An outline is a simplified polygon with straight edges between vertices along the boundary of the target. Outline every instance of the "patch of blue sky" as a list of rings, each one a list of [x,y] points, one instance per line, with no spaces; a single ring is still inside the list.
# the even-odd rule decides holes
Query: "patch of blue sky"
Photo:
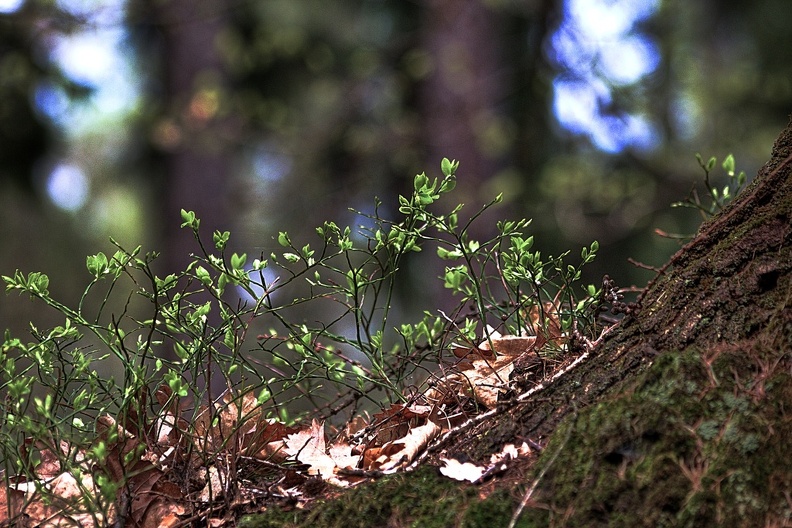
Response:
[[[109,118],[132,111],[140,101],[140,91],[136,83],[137,77],[133,70],[124,24],[125,0],[56,0],[57,7],[79,18],[82,22],[80,31],[59,35],[53,39],[50,51],[52,58],[68,79],[93,90],[91,94],[85,101],[71,101],[63,90],[51,85],[40,85],[34,94],[36,107],[67,134],[76,135],[103,123]]]
[[[603,51],[599,58],[599,66],[604,76],[615,84],[628,85],[640,82],[643,78],[652,73],[657,69],[660,60],[659,49],[656,43],[647,38],[633,35],[628,35],[621,39],[614,45],[604,44],[602,47]]]
[[[565,0],[563,21],[550,38],[549,55],[561,71],[554,81],[553,111],[560,125],[573,134],[587,136],[595,147],[606,152],[617,153],[629,148],[643,151],[652,150],[660,143],[659,129],[646,116],[612,112],[612,87],[633,85],[641,82],[656,70],[660,60],[659,47],[649,36],[637,30],[638,24],[652,15],[659,6],[659,0]]]
[[[265,142],[257,149],[252,158],[253,172],[256,177],[261,183],[268,184],[277,182],[281,180],[291,171],[292,165],[292,159],[288,156],[278,151],[277,146],[271,142]]]
[[[13,13],[20,9],[24,3],[24,0],[0,0],[0,14],[4,14]]]
[[[46,186],[46,191],[49,198],[58,208],[66,211],[73,212],[82,208],[86,203],[89,193],[89,181],[82,169],[75,165],[63,163],[55,166],[48,176]]]
[[[70,35],[64,35],[57,40],[53,50],[54,58],[67,76],[73,81],[91,88],[93,92],[86,104],[86,108],[75,108],[69,124],[69,128],[89,126],[96,120],[101,120],[108,115],[123,113],[131,110],[137,103],[140,94],[134,83],[135,76],[131,70],[130,62],[122,49],[126,36],[125,32],[118,27],[99,27]]]
[[[71,14],[87,21],[92,25],[99,25],[107,27],[112,25],[121,26],[124,21],[126,0],[56,0],[57,7]]]
[[[659,6],[659,0],[567,0],[565,4],[565,15],[579,27],[582,33],[596,39],[606,40],[619,37],[633,30],[638,23],[652,16]]]
[[[275,292],[269,293],[278,283],[279,278],[275,270],[269,267],[254,271],[251,264],[245,268],[251,280],[249,284],[253,294],[241,286],[236,286],[237,295],[240,300],[246,303],[256,304],[262,297],[267,297],[267,301],[272,304],[279,295]]]

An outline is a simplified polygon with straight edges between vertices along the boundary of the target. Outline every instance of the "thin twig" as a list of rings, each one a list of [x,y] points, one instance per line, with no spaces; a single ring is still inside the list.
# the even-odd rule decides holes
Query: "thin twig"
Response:
[[[634,259],[630,257],[626,260],[631,264],[638,268],[649,270],[658,273],[663,273],[659,268],[649,265],[645,264]]]
[[[552,385],[555,381],[575,368],[586,359],[590,354],[590,350],[578,356],[574,361],[564,368],[555,373],[550,379],[534,387],[512,400],[504,402],[496,407],[484,413],[471,418],[466,421],[455,428],[448,431],[440,437],[410,464],[407,470],[413,470],[421,464],[429,455],[438,451],[450,440],[465,431],[491,417],[519,403],[527,401],[530,397]],[[603,336],[602,335],[594,342],[598,344]]]
[[[733,207],[733,208],[717,217],[713,222],[709,224],[692,240],[680,249],[658,270],[658,274],[652,279],[648,283],[643,292],[638,295],[637,303],[642,303],[649,291],[653,288],[664,272],[679,261],[682,257],[709,237],[715,229],[719,227],[743,208],[741,207]],[[792,153],[771,172],[763,177],[760,183],[751,191],[750,195],[741,192],[740,199],[745,201],[761,192],[769,192],[764,190],[768,184],[767,182],[779,174],[781,170],[787,166],[792,160]]]
[[[530,500],[539,483],[543,478],[546,473],[553,464],[560,453],[566,445],[571,436],[572,426],[568,425],[567,434],[561,444],[542,469],[527,491],[514,513],[507,528],[514,528],[519,517]]]

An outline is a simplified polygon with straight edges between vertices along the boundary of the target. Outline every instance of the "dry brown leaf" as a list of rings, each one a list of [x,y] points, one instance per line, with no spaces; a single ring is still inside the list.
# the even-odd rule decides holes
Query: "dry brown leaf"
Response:
[[[362,467],[367,470],[374,470],[380,467],[379,459],[384,456],[382,453],[382,447],[373,447],[365,450],[362,455],[363,460]]]
[[[203,502],[206,503],[222,498],[225,494],[225,490],[224,481],[228,482],[228,477],[221,478],[220,473],[216,465],[204,470],[206,483],[198,498]]]
[[[562,311],[559,305],[560,291],[555,300],[542,303],[542,309],[537,305],[531,306],[527,313],[527,317],[530,321],[526,324],[526,331],[531,334],[542,336],[549,340],[558,340],[564,337],[561,327],[559,315]]]
[[[0,524],[8,522],[11,518],[13,514],[14,504],[11,497],[9,495],[9,490],[4,486],[0,486]]]
[[[380,456],[375,461],[383,471],[392,471],[400,467],[403,467],[410,463],[427,445],[430,441],[439,435],[441,431],[441,427],[432,421],[428,421],[425,425],[413,427],[405,437],[388,443],[383,446],[380,451]]]
[[[487,408],[491,408],[497,404],[499,393],[507,388],[509,377],[513,369],[514,356],[503,355],[494,360],[479,359],[465,364],[461,371],[449,375],[437,381],[436,385],[423,393],[426,400],[435,405],[451,404],[463,397],[472,397]]]
[[[504,336],[491,340],[491,347],[498,356],[504,355],[514,357],[529,353],[533,351],[537,344],[537,336]],[[490,350],[490,341],[484,341],[479,345],[479,349]]]
[[[488,325],[482,342],[474,349],[469,349],[465,352],[458,347],[454,349],[454,355],[464,358],[455,365],[456,372],[439,379],[436,384],[424,393],[426,400],[436,406],[455,403],[461,397],[472,397],[487,408],[492,408],[497,404],[499,394],[508,388],[508,383],[516,359],[534,351],[536,347],[544,343],[544,338],[537,336],[502,336],[499,332]]]
[[[89,528],[96,526],[96,521],[100,527],[112,522],[112,518],[105,519],[102,513],[91,514],[84,512],[79,500],[83,495],[81,484],[87,490],[94,491],[93,478],[85,467],[79,482],[71,473],[64,472],[57,475],[53,478],[42,479],[39,483],[47,490],[47,501],[43,500],[37,489],[35,482],[24,482],[9,485],[11,511],[6,510],[6,515],[13,517],[22,514],[34,525],[44,528],[66,526],[82,526]],[[9,520],[7,517],[0,520]]]
[[[474,360],[478,358],[494,358],[495,354],[488,348],[482,348],[479,346],[476,347],[452,344],[452,352],[457,358],[470,360]]]
[[[439,468],[440,473],[455,480],[462,481],[475,482],[480,479],[487,469],[469,462],[461,463],[455,459],[451,459],[439,458],[445,464]]]
[[[257,457],[263,459],[268,459],[283,460],[286,456],[283,450],[285,445],[284,441],[287,435],[295,433],[299,431],[299,427],[288,426],[274,419],[264,419],[256,422],[240,439],[241,447],[241,453],[245,455]]]
[[[366,428],[370,422],[362,415],[357,415],[347,422],[344,431],[344,436],[349,439],[359,432]]]
[[[331,445],[329,449],[329,455],[334,461],[338,468],[347,469],[353,469],[357,467],[361,459],[361,455],[352,453],[352,447],[348,444],[344,442]]]
[[[134,521],[140,523],[147,516],[148,512],[152,505],[158,501],[160,497],[155,488],[158,482],[163,476],[161,471],[154,467],[150,466],[130,478],[128,486],[132,497],[130,508],[131,517]]]
[[[186,513],[185,507],[171,500],[164,499],[160,499],[151,505],[144,519],[136,524],[142,528],[172,528],[180,525],[181,521],[180,517]]]
[[[371,422],[376,428],[376,435],[369,440],[368,444],[372,446],[381,446],[388,442],[396,440],[405,436],[409,432],[410,427],[416,425],[416,419],[424,419],[430,416],[433,407],[426,405],[418,405],[414,404],[409,406],[402,404],[392,404],[390,407],[374,415]]]
[[[281,453],[284,446],[283,441],[287,435],[298,432],[300,428],[288,426],[274,419],[267,418],[263,408],[253,391],[249,391],[236,398],[227,390],[222,397],[222,403],[216,403],[211,407],[203,405],[194,421],[195,442],[204,453],[218,453],[224,450],[231,450],[239,454],[266,459],[273,457],[281,460],[285,457]],[[213,415],[218,417],[213,425]],[[214,407],[214,414],[210,411]]]
[[[504,445],[500,452],[492,454],[490,458],[490,463],[495,464],[508,460],[512,460],[531,453],[531,448],[525,441],[519,446],[510,443]]]
[[[529,454],[532,451],[525,441],[522,445],[506,444],[500,452],[491,455],[490,460],[490,465],[486,466],[481,466],[468,462],[462,463],[455,459],[439,458],[445,464],[439,468],[440,473],[450,478],[460,481],[466,481],[474,483],[480,480],[484,475],[489,474],[494,471],[503,470],[507,467],[504,462]]]
[[[314,419],[310,427],[299,432],[288,435],[285,441],[285,450],[286,454],[298,461],[310,466],[308,473],[314,475],[319,475],[325,480],[331,479],[335,474],[336,462],[327,454],[324,430],[324,424]]]

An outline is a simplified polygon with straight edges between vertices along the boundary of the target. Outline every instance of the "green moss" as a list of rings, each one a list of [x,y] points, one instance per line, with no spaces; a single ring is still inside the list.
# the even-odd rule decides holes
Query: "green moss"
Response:
[[[734,348],[715,354],[708,367],[699,350],[664,354],[633,386],[611,401],[603,402],[581,411],[560,427],[537,464],[537,470],[559,451],[543,482],[542,493],[554,512],[548,525],[581,526],[750,526],[790,520],[792,513],[783,493],[792,478],[792,461],[784,445],[792,436],[792,420],[785,414],[792,388],[790,377],[782,369],[768,377],[762,371],[779,352],[756,349],[744,351]]]
[[[789,350],[792,322],[782,320],[762,338],[744,346],[719,344],[705,352],[694,348],[658,355],[652,366],[612,398],[579,410],[560,425],[523,483],[514,489],[500,489],[481,501],[478,487],[452,481],[438,475],[434,468],[425,468],[410,474],[396,475],[350,490],[335,500],[316,504],[308,511],[291,512],[273,511],[248,519],[242,526],[249,528],[280,527],[496,527],[507,526],[524,490],[546,468],[533,499],[544,506],[528,506],[519,517],[518,527],[641,527],[756,526],[789,525],[792,521],[792,509],[784,493],[792,488],[792,459],[789,455],[789,440],[792,436],[792,379]],[[505,437],[498,428],[491,433],[496,439]]]
[[[413,473],[394,475],[361,487],[350,490],[337,499],[312,505],[309,511],[286,512],[276,509],[244,519],[240,526],[244,528],[318,527],[359,528],[392,526],[399,527],[446,528],[456,526],[471,528],[490,528],[507,525],[517,502],[505,491],[495,493],[485,501],[478,499],[478,487],[456,482],[439,475],[435,468],[423,468]],[[520,526],[529,526],[521,522]]]

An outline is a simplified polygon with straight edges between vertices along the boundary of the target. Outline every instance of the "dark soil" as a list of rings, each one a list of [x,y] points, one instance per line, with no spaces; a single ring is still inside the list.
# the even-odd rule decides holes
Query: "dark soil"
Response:
[[[522,461],[482,486],[462,484],[440,477],[430,465],[414,472],[392,476],[314,503],[307,511],[276,508],[246,520],[244,526],[485,526],[489,528],[507,526],[514,516],[518,526],[792,526],[792,306],[792,121],[775,143],[771,160],[761,169],[755,181],[668,262],[640,296],[640,310],[626,317],[586,361],[529,400],[512,405],[442,446],[445,451],[483,462],[506,443],[532,442],[543,447],[539,456]]]

